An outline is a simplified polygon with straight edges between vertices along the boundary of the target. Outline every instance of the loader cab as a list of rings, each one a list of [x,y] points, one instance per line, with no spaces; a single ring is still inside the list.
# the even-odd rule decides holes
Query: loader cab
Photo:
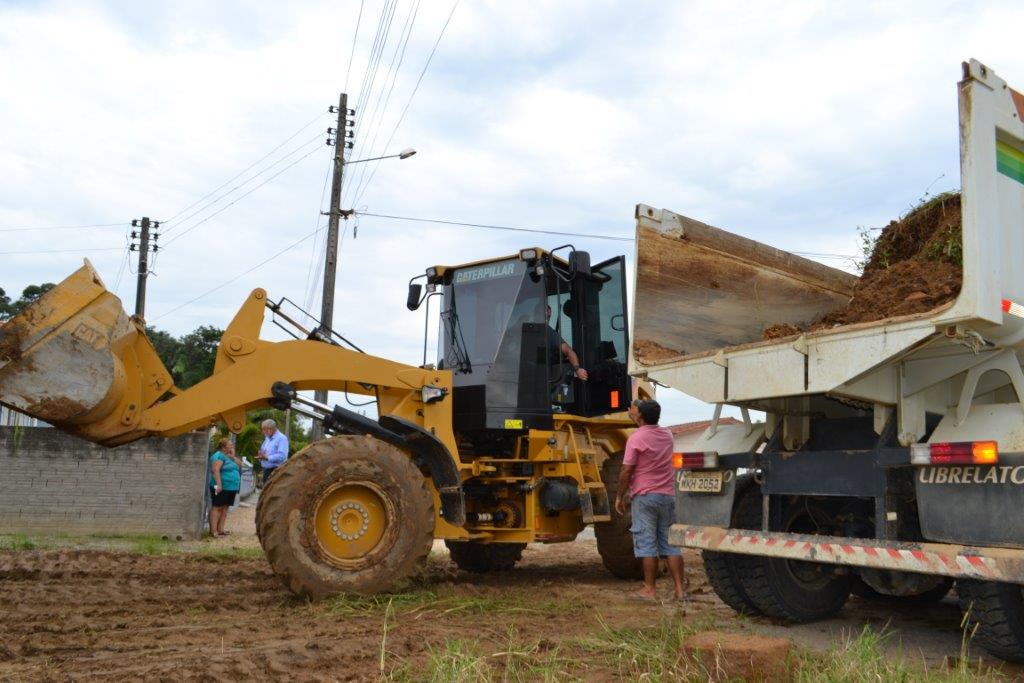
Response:
[[[591,267],[588,254],[567,247],[553,250],[561,255],[539,249],[526,249],[510,257],[452,267],[429,268],[426,282],[443,288],[440,324],[438,366],[454,373],[454,427],[461,434],[498,430],[551,429],[555,413],[594,416],[625,410],[631,395],[631,382],[627,372],[628,334],[623,257],[615,257]],[[561,340],[574,350],[590,378],[585,382],[576,378],[567,357],[561,351]]]

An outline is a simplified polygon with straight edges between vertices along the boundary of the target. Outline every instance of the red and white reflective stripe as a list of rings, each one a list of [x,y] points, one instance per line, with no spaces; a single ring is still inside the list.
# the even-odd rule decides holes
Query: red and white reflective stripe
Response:
[[[1007,299],[1002,299],[1002,311],[1018,317],[1024,318],[1024,306]]]
[[[1024,583],[1020,567],[1021,555],[1013,555],[1004,549],[1000,551],[1006,558],[977,554],[962,546],[926,543],[916,544],[878,541],[873,543],[860,539],[833,537],[818,542],[796,534],[772,533],[682,525],[674,525],[670,532],[670,543],[687,547],[718,551],[875,568]]]

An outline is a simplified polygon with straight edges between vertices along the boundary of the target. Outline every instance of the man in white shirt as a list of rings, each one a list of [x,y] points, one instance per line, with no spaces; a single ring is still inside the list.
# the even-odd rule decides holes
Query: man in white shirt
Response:
[[[275,470],[287,460],[289,449],[289,442],[287,437],[277,429],[277,423],[272,419],[266,419],[261,424],[261,430],[265,437],[257,457],[261,461],[265,483]]]

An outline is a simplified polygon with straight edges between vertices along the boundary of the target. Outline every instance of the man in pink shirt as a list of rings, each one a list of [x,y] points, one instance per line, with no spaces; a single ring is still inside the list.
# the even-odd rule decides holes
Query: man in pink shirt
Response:
[[[679,548],[668,544],[668,529],[675,522],[673,448],[673,438],[669,429],[658,426],[661,410],[660,404],[653,400],[635,400],[629,409],[629,415],[639,428],[628,438],[621,470],[615,507],[620,514],[625,514],[627,495],[631,501],[632,526],[635,556],[642,559],[644,574],[644,585],[634,596],[644,600],[655,600],[657,565],[659,556],[665,558],[674,583],[675,598],[680,601],[684,594],[682,557]]]

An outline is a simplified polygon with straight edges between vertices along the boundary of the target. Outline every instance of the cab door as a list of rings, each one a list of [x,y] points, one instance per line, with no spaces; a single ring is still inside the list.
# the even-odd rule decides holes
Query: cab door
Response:
[[[582,348],[582,365],[588,371],[589,381],[577,383],[580,394],[576,407],[583,415],[594,416],[623,411],[628,408],[632,393],[631,379],[627,373],[629,346],[625,278],[625,256],[618,256],[591,267],[591,277],[583,277],[578,279],[579,315],[573,327]]]

